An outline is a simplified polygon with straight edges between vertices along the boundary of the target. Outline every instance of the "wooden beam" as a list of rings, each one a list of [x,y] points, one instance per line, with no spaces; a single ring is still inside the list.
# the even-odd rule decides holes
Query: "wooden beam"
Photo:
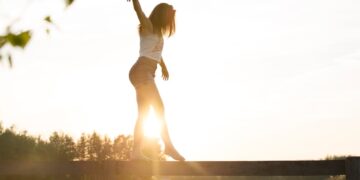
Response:
[[[167,176],[312,176],[335,175],[344,175],[346,172],[344,160],[328,160],[324,161],[211,161],[161,162],[144,162],[122,161],[105,161],[101,162],[87,161],[57,162],[15,162],[4,161],[0,162],[0,175],[86,175],[107,175],[111,174],[118,175],[141,175],[148,176],[152,175]]]
[[[351,157],[346,159],[346,179],[349,180],[360,180],[360,157]]]

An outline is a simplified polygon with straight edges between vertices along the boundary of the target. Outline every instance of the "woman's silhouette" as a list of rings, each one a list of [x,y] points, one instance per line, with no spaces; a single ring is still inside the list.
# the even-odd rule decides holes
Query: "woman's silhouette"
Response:
[[[164,106],[160,95],[154,80],[157,64],[160,64],[162,71],[162,77],[164,80],[168,80],[169,74],[166,66],[162,57],[162,51],[164,42],[163,37],[165,35],[170,36],[174,34],[175,30],[175,12],[176,12],[172,6],[166,3],[161,3],[156,6],[149,17],[146,16],[142,10],[138,0],[132,0],[133,4],[134,9],[140,22],[139,28],[140,42],[140,56],[129,72],[129,78],[136,91],[136,96],[138,108],[138,116],[134,131],[134,143],[132,159],[144,159],[144,158],[141,152],[141,146],[144,135],[143,128],[144,121],[148,115],[151,106],[152,106],[160,123],[161,129],[161,137],[164,143],[165,147],[164,153],[176,160],[185,161],[184,157],[179,154],[173,145],[170,138],[164,114]],[[131,0],[126,0],[130,2]]]

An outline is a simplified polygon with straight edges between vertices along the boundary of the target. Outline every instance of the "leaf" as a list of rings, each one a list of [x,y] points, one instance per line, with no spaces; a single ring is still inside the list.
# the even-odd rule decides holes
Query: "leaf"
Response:
[[[11,55],[9,53],[8,58],[10,68],[14,67],[13,66],[13,60]]]
[[[44,19],[45,21],[51,24],[53,23],[52,18],[51,20],[51,16],[46,16]]]
[[[0,48],[1,48],[6,44],[7,40],[8,39],[4,36],[0,36]]]
[[[24,32],[17,34],[10,33],[7,35],[7,39],[11,44],[11,45],[15,47],[17,46],[22,48],[26,48],[25,47],[31,38],[31,31],[24,31]]]
[[[74,1],[75,0],[65,0],[66,7],[69,7]]]

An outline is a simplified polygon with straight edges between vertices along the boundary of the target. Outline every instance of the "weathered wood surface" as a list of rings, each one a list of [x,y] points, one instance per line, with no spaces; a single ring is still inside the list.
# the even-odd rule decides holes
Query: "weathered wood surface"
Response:
[[[360,157],[351,157],[346,159],[346,179],[349,180],[360,180]]]
[[[107,175],[111,174],[118,175],[143,175],[147,176],[151,175],[170,176],[312,176],[335,175],[345,175],[346,171],[353,172],[353,170],[348,170],[346,166],[352,166],[358,162],[339,160],[331,160],[327,161],[208,161],[166,162],[143,162],[121,161],[105,161],[101,162],[85,161],[59,162],[5,162],[7,161],[0,162],[0,175],[86,175]]]

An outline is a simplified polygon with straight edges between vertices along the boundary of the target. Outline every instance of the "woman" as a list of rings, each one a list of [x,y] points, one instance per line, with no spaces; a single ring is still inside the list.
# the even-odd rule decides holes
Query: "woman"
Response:
[[[140,56],[137,61],[132,67],[129,73],[129,77],[132,84],[135,88],[138,108],[138,116],[134,131],[134,142],[132,159],[144,159],[141,152],[141,144],[144,136],[143,127],[144,121],[148,115],[151,106],[152,106],[159,121],[160,121],[161,131],[161,137],[164,143],[165,147],[164,153],[176,160],[181,161],[185,161],[184,157],[179,154],[173,145],[170,138],[164,115],[164,106],[160,95],[154,80],[157,64],[160,64],[162,71],[162,77],[164,80],[168,80],[169,74],[163,59],[162,56],[163,42],[164,44],[163,36],[166,35],[170,36],[174,34],[175,30],[175,11],[171,5],[164,3],[158,4],[154,9],[149,17],[146,17],[142,10],[138,0],[132,0],[133,4],[134,9],[140,22],[139,28],[140,42]],[[126,0],[130,2],[131,0]]]

